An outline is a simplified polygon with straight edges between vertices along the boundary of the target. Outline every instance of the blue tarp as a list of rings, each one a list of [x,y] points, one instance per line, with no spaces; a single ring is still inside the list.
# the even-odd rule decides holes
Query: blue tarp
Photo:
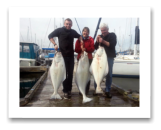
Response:
[[[42,48],[42,50],[55,50],[55,48]],[[59,48],[58,49],[59,51]]]
[[[47,53],[49,54],[44,57],[47,58],[53,58],[54,56],[54,54],[52,53]]]
[[[49,58],[55,57],[54,56],[54,54],[52,53],[48,53]]]
[[[56,50],[53,48],[42,48],[42,50]]]

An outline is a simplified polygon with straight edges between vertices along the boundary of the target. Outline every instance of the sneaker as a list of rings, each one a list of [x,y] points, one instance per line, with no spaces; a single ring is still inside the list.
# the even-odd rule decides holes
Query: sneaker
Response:
[[[95,91],[93,94],[93,96],[97,96],[98,95]]]
[[[103,97],[104,96],[108,98],[112,98],[112,96],[110,92],[107,92],[103,93]]]
[[[68,93],[64,93],[64,99],[69,99],[70,98]]]
[[[71,91],[68,92],[68,97],[71,98]]]
[[[82,96],[82,94],[83,93],[79,92],[79,95]]]
[[[85,94],[88,95],[89,91],[90,90],[86,90]]]

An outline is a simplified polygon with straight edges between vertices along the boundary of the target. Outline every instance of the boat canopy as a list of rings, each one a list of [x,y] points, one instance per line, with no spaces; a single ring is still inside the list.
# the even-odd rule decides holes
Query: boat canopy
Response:
[[[22,42],[20,42],[20,58],[35,59],[36,57],[37,50],[39,49],[38,45],[34,43]]]

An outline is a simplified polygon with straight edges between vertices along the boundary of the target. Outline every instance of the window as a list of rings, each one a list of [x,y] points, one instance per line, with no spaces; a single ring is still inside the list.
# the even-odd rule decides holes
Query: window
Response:
[[[39,48],[37,45],[33,45],[34,49],[34,53],[36,53]]]
[[[20,52],[22,52],[22,45],[20,45]]]
[[[36,53],[36,45],[33,45],[34,49],[34,53]]]
[[[29,46],[28,45],[24,45],[23,48],[23,52],[30,52]]]

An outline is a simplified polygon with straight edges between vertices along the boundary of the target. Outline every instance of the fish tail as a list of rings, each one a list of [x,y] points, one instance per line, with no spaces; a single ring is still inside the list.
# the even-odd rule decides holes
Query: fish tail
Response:
[[[83,103],[90,102],[92,99],[93,98],[83,97]]]
[[[56,94],[52,94],[51,98],[49,99],[62,99],[58,93]]]
[[[96,93],[103,93],[103,91],[100,86],[97,86],[96,89]]]

